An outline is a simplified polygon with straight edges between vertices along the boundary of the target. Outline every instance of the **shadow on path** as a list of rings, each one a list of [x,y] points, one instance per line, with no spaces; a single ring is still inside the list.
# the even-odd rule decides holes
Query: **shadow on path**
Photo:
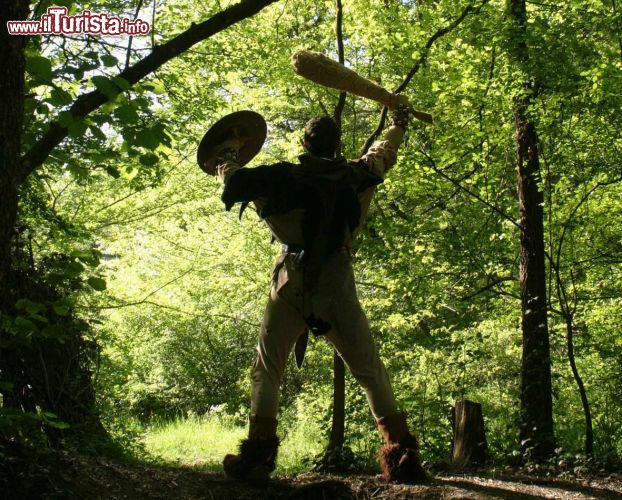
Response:
[[[530,477],[492,477],[484,472],[467,475],[439,475],[427,485],[400,485],[383,482],[378,476],[364,475],[343,476],[320,474],[302,474],[297,476],[277,478],[265,483],[245,483],[228,479],[221,473],[186,467],[166,466],[142,463],[126,463],[99,458],[68,455],[63,460],[64,464],[56,480],[59,491],[66,492],[59,498],[95,500],[99,499],[122,500],[159,499],[254,500],[282,499],[305,500],[369,500],[427,498],[456,498],[467,499],[490,498],[513,499],[568,498],[622,498],[622,485],[618,480],[611,484],[602,481],[602,487]]]
[[[545,498],[595,498],[609,499],[622,498],[622,493],[612,489],[587,486],[560,480],[535,478],[527,476],[511,477],[505,476],[493,478],[487,475],[480,476],[444,477],[438,477],[435,481],[446,485],[476,492],[498,498],[540,499]]]

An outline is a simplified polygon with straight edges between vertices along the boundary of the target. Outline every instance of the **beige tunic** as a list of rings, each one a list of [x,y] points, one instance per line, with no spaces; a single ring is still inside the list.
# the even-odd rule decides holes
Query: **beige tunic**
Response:
[[[304,268],[298,263],[297,254],[284,252],[277,260],[274,270],[271,290],[260,331],[257,349],[258,354],[252,369],[251,414],[263,417],[277,417],[279,391],[287,359],[297,339],[308,327],[306,320],[311,313],[332,325],[325,337],[335,348],[365,392],[374,418],[379,418],[397,413],[397,406],[388,376],[372,337],[368,322],[357,298],[350,253],[353,238],[361,225],[352,234],[348,234],[342,250],[329,256],[311,293],[306,293],[304,285]],[[269,216],[266,221],[277,240],[283,243],[302,245],[301,218],[304,210],[295,210],[285,214]],[[396,162],[396,148],[393,144],[401,142],[401,134],[395,134],[400,140],[376,142],[362,158],[364,165],[381,178]],[[359,195],[361,210],[361,224],[367,213],[375,190],[373,186]],[[231,161],[218,167],[218,175],[225,182],[239,166]],[[265,204],[265,200],[255,200],[256,209],[260,211]]]
[[[301,221],[305,209],[296,209],[287,213],[271,215],[265,220],[276,240],[284,244],[303,246],[302,226]],[[395,164],[397,157],[396,148],[387,140],[375,142],[361,159],[371,172],[383,179],[388,170]],[[361,208],[360,227],[355,230],[356,235],[366,216],[376,187],[372,187],[359,194],[359,200]],[[224,184],[234,172],[241,167],[236,163],[229,161],[217,166],[217,174]],[[265,207],[266,200],[258,199],[253,202],[258,213]],[[354,235],[348,234],[344,243],[345,248],[351,249]]]

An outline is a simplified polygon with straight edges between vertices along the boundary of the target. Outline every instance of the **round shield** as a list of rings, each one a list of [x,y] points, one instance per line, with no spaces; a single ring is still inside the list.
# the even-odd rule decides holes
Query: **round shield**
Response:
[[[267,124],[261,115],[248,109],[229,114],[217,121],[206,133],[200,143],[197,153],[197,162],[203,171],[211,175],[216,174],[217,159],[220,152],[222,143],[237,136],[244,142],[237,155],[237,162],[242,166],[248,163],[261,149],[267,135]]]

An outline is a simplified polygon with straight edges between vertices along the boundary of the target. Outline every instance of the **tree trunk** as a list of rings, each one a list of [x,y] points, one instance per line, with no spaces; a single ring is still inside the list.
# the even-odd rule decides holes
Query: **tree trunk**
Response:
[[[574,353],[574,339],[573,318],[566,313],[565,319],[566,325],[567,341],[568,357],[572,372],[579,391],[585,418],[585,437],[584,450],[587,456],[593,456],[593,430],[590,406],[587,396],[585,386],[577,368]]]
[[[520,276],[522,329],[523,345],[521,383],[521,427],[520,431],[521,449],[537,460],[548,457],[554,450],[551,377],[551,367],[547,313],[545,253],[543,225],[543,195],[538,186],[540,171],[537,134],[535,126],[527,114],[535,92],[532,83],[527,76],[513,102],[516,136],[516,152],[518,168],[518,193],[521,227]],[[526,41],[527,14],[524,0],[509,0],[509,15],[513,23],[508,41],[510,55],[516,64],[528,75],[529,56]]]
[[[342,447],[344,443],[345,427],[345,366],[343,360],[335,351],[334,356],[334,373],[333,396],[333,414],[331,432],[327,451],[331,452]]]
[[[19,188],[67,136],[68,130],[58,122],[49,123],[46,132],[20,158],[25,82],[25,66],[24,47],[27,37],[7,35],[7,20],[22,20],[28,17],[29,0],[0,1],[0,66],[4,71],[0,84],[0,204],[0,315],[13,314],[15,299],[25,297],[29,294],[41,292],[19,283],[16,277],[12,239],[17,221]],[[13,383],[12,389],[7,383],[2,385],[3,404],[27,411],[54,410],[75,428],[84,415],[90,417],[94,399],[89,373],[80,364],[84,351],[90,349],[77,331],[75,337],[65,350],[55,339],[37,339],[29,349],[0,349],[0,382]],[[236,23],[255,14],[277,0],[244,0],[229,7],[200,23],[191,25],[187,30],[154,49],[151,54],[119,73],[131,86],[189,48]],[[107,97],[97,89],[78,97],[68,110],[74,118],[83,118],[107,101]],[[52,390],[48,390],[52,381],[46,372],[54,367],[62,376],[58,401],[63,398],[68,404],[50,404]],[[74,378],[79,389],[70,394],[63,377]],[[0,342],[9,334],[0,330]],[[33,276],[32,284],[40,284],[37,276]],[[37,382],[43,380],[43,390]],[[61,408],[69,408],[65,414]]]
[[[24,79],[25,66],[24,49],[26,37],[9,35],[6,30],[6,21],[25,19],[28,11],[28,0],[4,2],[0,5],[0,65],[3,69],[3,75],[0,79],[0,141],[2,147],[0,151],[0,298],[5,299],[9,294],[8,277],[10,266],[10,241],[16,220],[17,208],[17,177],[21,148],[21,137],[23,114],[25,77]]]
[[[26,37],[9,35],[6,30],[8,20],[20,20],[26,18],[28,11],[28,0],[0,2],[0,67],[4,69],[0,82],[0,142],[1,146],[0,151],[0,315],[10,313],[14,302],[10,273],[11,267],[11,242],[16,221],[18,204],[17,177],[20,160],[25,78],[25,62],[24,49]],[[0,352],[0,380],[10,380],[11,372],[5,350]],[[16,403],[7,389],[3,394],[4,406]],[[0,331],[0,340],[7,332]]]
[[[462,468],[474,464],[480,465],[484,464],[486,456],[487,445],[481,404],[466,400],[456,401],[453,411],[453,433],[451,465],[456,468]]]
[[[332,454],[336,450],[342,448],[345,440],[345,367],[343,361],[335,350],[334,355],[333,405],[332,424],[327,453]],[[342,24],[343,18],[343,8],[341,0],[336,0],[336,20],[335,29],[338,51],[338,59],[340,63],[344,64],[344,53]],[[341,92],[334,110],[333,116],[338,126],[341,136],[342,114],[346,100],[346,92]]]

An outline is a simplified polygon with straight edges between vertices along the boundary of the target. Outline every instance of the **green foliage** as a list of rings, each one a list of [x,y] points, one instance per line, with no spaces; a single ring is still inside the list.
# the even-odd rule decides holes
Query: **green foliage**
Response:
[[[334,3],[296,0],[278,3],[181,55],[152,77],[131,88],[116,75],[126,51],[93,41],[69,40],[63,48],[33,40],[28,47],[24,148],[28,148],[54,118],[70,129],[70,136],[23,189],[20,219],[31,229],[33,259],[46,263],[46,282],[69,292],[51,300],[24,297],[9,320],[15,343],[26,344],[38,336],[60,340],[68,334],[49,319],[85,318],[99,344],[98,401],[108,427],[127,437],[121,423],[209,414],[217,408],[239,420],[248,410],[249,369],[269,285],[269,269],[279,249],[270,245],[268,230],[248,211],[241,222],[221,209],[219,183],[198,170],[194,160],[199,139],[214,120],[234,110],[252,109],[267,117],[270,139],[253,165],[297,158],[302,126],[311,115],[332,112],[338,93],[295,77],[288,62],[293,51],[306,47],[335,56]],[[413,123],[396,165],[378,191],[364,229],[356,241],[356,269],[359,293],[399,399],[422,443],[422,455],[429,461],[446,461],[451,434],[450,406],[463,396],[482,402],[492,460],[511,460],[518,447],[521,341],[518,272],[519,239],[512,104],[522,77],[505,54],[504,2],[493,1],[436,42],[406,91],[415,106],[435,114],[434,127]],[[622,21],[609,2],[530,3],[528,33],[536,95],[529,113],[539,133],[544,199],[556,429],[560,445],[571,453],[581,449],[584,429],[581,403],[568,366],[563,318],[559,313],[565,292],[574,302],[575,351],[593,411],[597,459],[614,465],[622,452],[621,263],[622,248],[621,151],[622,64],[616,28]],[[402,81],[432,33],[458,16],[467,2],[388,2],[377,0],[344,1],[345,52],[348,66],[392,89]],[[329,431],[332,351],[322,339],[312,342],[302,371],[288,365],[281,406],[282,421],[316,433],[304,457],[314,456]],[[224,415],[221,423],[208,417],[151,428],[147,448],[165,459],[180,459],[188,451],[181,445],[201,431],[209,440],[223,433],[223,444],[214,447],[213,463],[241,435]],[[369,462],[379,442],[361,390],[347,378],[347,444]],[[380,108],[375,104],[349,95],[343,118],[343,153],[352,158],[376,125]],[[219,10],[217,3],[157,2],[156,43]],[[97,87],[110,101],[84,120],[73,120],[66,109],[76,96]],[[102,1],[87,4],[93,10],[132,11],[134,3]],[[133,62],[150,46],[146,39],[134,44]],[[297,457],[285,460],[282,471],[294,470]]]
[[[234,419],[221,411],[226,408],[222,408],[207,417],[192,416],[188,418],[162,422],[156,421],[145,430],[145,452],[151,460],[173,463],[185,466],[193,466],[208,470],[221,471],[223,455],[236,452],[240,440],[245,436],[246,428]],[[299,421],[294,429],[281,440],[276,473],[280,475],[298,473],[308,470],[304,460],[319,452],[323,443],[319,442],[318,426],[301,425]]]

